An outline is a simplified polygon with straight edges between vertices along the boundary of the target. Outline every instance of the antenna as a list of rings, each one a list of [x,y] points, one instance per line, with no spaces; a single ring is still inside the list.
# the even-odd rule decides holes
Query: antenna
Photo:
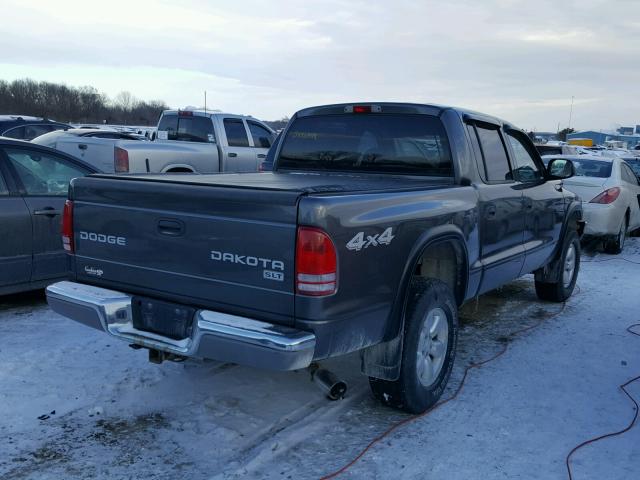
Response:
[[[205,89],[204,94],[204,109],[206,115],[207,107],[207,93]]]
[[[572,96],[571,99],[570,113],[569,117],[568,130],[571,126],[572,116],[572,112],[574,100],[574,96]]]

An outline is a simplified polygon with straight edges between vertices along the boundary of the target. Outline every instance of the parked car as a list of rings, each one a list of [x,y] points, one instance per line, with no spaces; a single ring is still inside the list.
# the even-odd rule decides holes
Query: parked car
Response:
[[[549,144],[536,144],[535,147],[540,155],[572,155],[578,153],[578,148],[573,145]]]
[[[114,147],[119,140],[137,141],[144,139],[134,134],[105,129],[92,129],[80,128],[63,131],[54,131],[35,138],[31,142],[50,147],[74,156],[92,165],[103,172],[114,172]]]
[[[141,139],[140,135],[107,129],[89,128],[74,128],[66,130],[58,130],[41,135],[31,140],[34,143],[46,146],[52,148],[56,148],[56,144],[68,137],[89,138],[98,138],[124,140],[136,140]]]
[[[298,112],[288,124],[274,153],[274,172],[237,175],[101,175],[73,180],[65,210],[63,238],[71,259],[70,279],[48,287],[47,296],[52,310],[148,350],[150,361],[177,360],[195,356],[271,369],[290,370],[307,367],[313,362],[359,350],[375,396],[386,403],[415,413],[433,406],[444,390],[454,362],[458,330],[457,305],[533,271],[539,298],[563,302],[574,290],[580,261],[581,203],[560,182],[572,174],[571,162],[562,160],[562,169],[546,170],[526,133],[492,116],[441,106],[392,103],[318,106]],[[503,220],[510,226],[501,237],[485,234]],[[547,223],[536,221],[535,211],[552,212]]]
[[[120,173],[145,173],[188,172],[207,173],[230,172],[256,172],[265,158],[275,136],[274,132],[267,126],[256,119],[246,116],[198,111],[186,111],[168,110],[161,115],[158,125],[157,139],[148,143],[133,140],[94,140],[90,142],[85,138],[68,136],[62,141],[57,142],[56,147],[106,171]]]
[[[5,137],[24,140],[31,140],[36,137],[55,130],[61,130],[74,128],[70,125],[39,117],[12,115],[0,115],[0,137]]]
[[[65,276],[68,269],[61,238],[61,217],[70,179],[96,172],[95,168],[70,156],[45,147],[22,141],[0,138],[0,295],[40,288]]]
[[[605,248],[608,253],[619,254],[623,249],[627,233],[640,228],[640,185],[637,177],[629,165],[621,157],[586,156],[552,156],[544,157],[544,162],[556,161],[555,165],[558,169],[562,167],[561,159],[571,160],[575,168],[576,175],[564,181],[566,188],[577,194],[581,199],[586,223],[585,238],[592,237],[598,237],[603,239],[605,243]]]

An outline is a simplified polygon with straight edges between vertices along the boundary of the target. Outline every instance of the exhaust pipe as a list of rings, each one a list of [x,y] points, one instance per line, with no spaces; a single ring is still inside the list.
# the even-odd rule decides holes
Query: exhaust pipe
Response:
[[[310,367],[312,381],[324,392],[329,399],[334,401],[341,399],[345,396],[347,389],[347,384],[338,378],[335,374],[328,370],[320,368],[318,365]]]

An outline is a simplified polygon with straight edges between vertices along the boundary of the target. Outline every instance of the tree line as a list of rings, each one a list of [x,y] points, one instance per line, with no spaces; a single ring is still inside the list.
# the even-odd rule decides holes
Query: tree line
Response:
[[[27,115],[48,118],[63,122],[103,124],[155,125],[162,111],[169,108],[164,101],[143,101],[136,98],[128,92],[122,92],[112,99],[91,86],[71,87],[66,85],[28,79],[18,79],[11,82],[0,80],[0,114]]]

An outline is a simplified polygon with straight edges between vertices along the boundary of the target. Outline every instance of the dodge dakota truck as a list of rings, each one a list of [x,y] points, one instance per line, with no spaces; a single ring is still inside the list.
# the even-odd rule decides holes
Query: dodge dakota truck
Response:
[[[296,113],[272,150],[273,172],[226,175],[93,175],[72,180],[63,218],[63,241],[70,259],[70,279],[50,286],[46,293],[52,310],[147,350],[154,361],[200,357],[269,369],[298,370],[327,358],[360,351],[362,372],[369,377],[373,394],[386,404],[412,412],[422,412],[438,400],[449,378],[455,356],[458,332],[457,308],[466,301],[530,272],[535,274],[535,290],[541,299],[560,302],[572,295],[579,269],[582,205],[561,181],[574,173],[572,162],[565,160],[545,166],[525,133],[506,122],[484,114],[444,106],[392,103],[366,103],[312,107]]]

